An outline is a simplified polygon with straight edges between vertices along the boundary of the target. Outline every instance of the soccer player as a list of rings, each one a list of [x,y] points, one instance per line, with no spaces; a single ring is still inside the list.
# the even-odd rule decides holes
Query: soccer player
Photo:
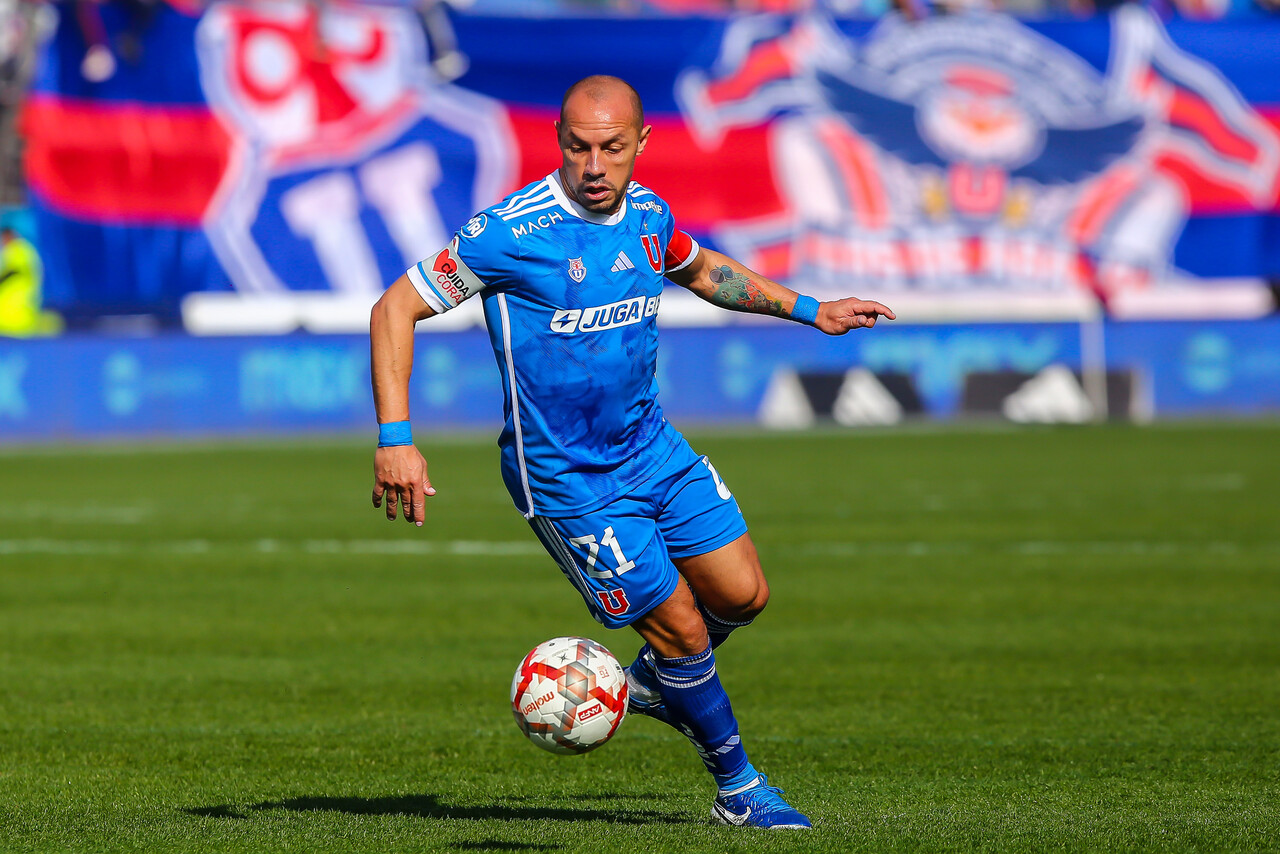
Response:
[[[471,218],[447,246],[406,271],[382,296],[371,315],[372,382],[380,431],[372,503],[422,526],[425,498],[435,495],[424,458],[411,443],[408,393],[415,323],[480,294],[502,385],[506,420],[500,439],[502,477],[518,509],[598,621],[610,629],[631,625],[645,640],[628,672],[631,710],[670,723],[690,739],[718,785],[711,817],[726,824],[800,829],[811,825],[749,762],[730,703],[716,672],[714,649],[763,610],[770,592],[736,500],[706,456],[698,456],[664,416],[656,398],[657,313],[664,277],[725,308],[788,318],[835,336],[895,316],[884,304],[852,298],[822,303],[760,276],[723,254],[705,249],[678,228],[667,202],[630,178],[650,135],[638,94],[621,79],[592,75],[568,89],[555,127],[562,156],[561,168]]]

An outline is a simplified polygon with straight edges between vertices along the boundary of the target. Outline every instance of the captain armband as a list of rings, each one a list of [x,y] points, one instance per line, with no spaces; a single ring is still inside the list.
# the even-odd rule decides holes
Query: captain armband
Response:
[[[675,229],[672,235],[664,254],[664,275],[679,271],[690,265],[700,252],[700,246],[692,237],[679,229]]]
[[[445,312],[484,289],[485,285],[468,266],[458,253],[458,236],[445,247],[407,270],[407,277],[424,300],[436,313]]]

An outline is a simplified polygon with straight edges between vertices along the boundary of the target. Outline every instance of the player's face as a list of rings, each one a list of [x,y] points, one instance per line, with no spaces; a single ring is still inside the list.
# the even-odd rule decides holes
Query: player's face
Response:
[[[644,149],[650,130],[649,126],[639,127],[630,99],[621,93],[616,97],[595,100],[587,96],[573,96],[565,106],[564,120],[555,124],[562,153],[561,177],[570,196],[586,209],[596,213],[613,214],[621,204],[634,170],[635,159]]]

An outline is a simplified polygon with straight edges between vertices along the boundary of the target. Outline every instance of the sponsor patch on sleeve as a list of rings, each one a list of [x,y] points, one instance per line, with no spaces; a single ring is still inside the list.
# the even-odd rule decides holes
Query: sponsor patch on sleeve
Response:
[[[458,254],[458,239],[456,235],[449,245],[410,268],[406,274],[415,288],[431,308],[438,313],[454,308],[463,301],[484,289],[485,285],[471,270]]]

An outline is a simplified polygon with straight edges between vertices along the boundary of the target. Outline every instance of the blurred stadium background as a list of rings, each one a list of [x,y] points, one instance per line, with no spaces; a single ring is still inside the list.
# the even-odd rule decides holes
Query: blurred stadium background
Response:
[[[663,405],[680,424],[880,425],[976,415],[1032,422],[1255,414],[1280,408],[1280,207],[1280,15],[1246,0],[1182,0],[1176,3],[1000,2],[625,2],[313,3],[300,0],[209,4],[144,0],[47,4],[8,0],[0,8],[0,73],[4,220],[37,249],[43,265],[41,312],[35,311],[31,272],[9,277],[0,316],[0,441],[372,430],[365,335],[368,309],[384,286],[482,207],[557,165],[551,126],[563,88],[589,71],[620,74],[641,91],[656,136],[636,169],[698,239],[819,297],[851,292],[891,304],[899,322],[839,341],[710,309],[676,288],[664,295]],[[418,428],[492,428],[501,419],[496,375],[475,304],[423,326],[413,400]]]
[[[368,379],[367,312],[382,288],[481,208],[558,164],[551,128],[564,87],[591,71],[622,75],[641,91],[655,133],[636,170],[698,239],[819,297],[851,292],[892,305],[900,320],[844,337],[711,309],[676,288],[662,296],[661,401],[740,496],[776,595],[761,621],[717,653],[753,756],[816,820],[805,851],[1274,850],[1280,834],[1280,609],[1276,525],[1280,391],[1280,16],[1250,0],[909,2],[478,0],[472,3],[200,2],[0,2],[0,535],[0,849],[7,851],[793,851],[792,846],[705,826],[709,788],[681,736],[649,720],[630,721],[605,750],[559,762],[523,742],[506,707],[510,675],[523,652],[554,634],[590,634],[628,658],[635,640],[595,625],[510,506],[491,447],[502,417],[497,373],[475,301],[420,326],[411,406],[437,488],[426,528],[386,525],[368,503],[374,418]],[[1110,421],[1080,428],[1018,426]]]

